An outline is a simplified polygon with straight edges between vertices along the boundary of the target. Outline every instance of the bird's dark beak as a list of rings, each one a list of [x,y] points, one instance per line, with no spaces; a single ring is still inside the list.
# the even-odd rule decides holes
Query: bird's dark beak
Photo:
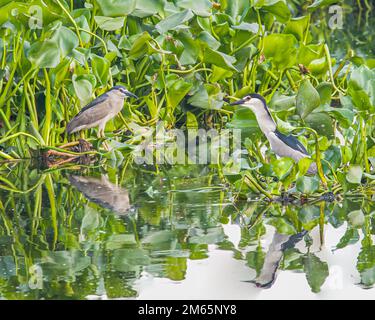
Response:
[[[241,105],[245,103],[245,100],[243,99],[239,99],[241,100],[238,100],[232,103],[229,104],[232,106],[237,105]]]
[[[126,91],[126,96],[132,97],[136,99],[138,99],[138,97],[134,94],[129,91]]]

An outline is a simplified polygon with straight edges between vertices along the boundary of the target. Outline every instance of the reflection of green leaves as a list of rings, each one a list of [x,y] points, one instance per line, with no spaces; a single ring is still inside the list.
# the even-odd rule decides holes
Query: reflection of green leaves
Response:
[[[315,177],[302,176],[297,179],[296,186],[297,190],[301,192],[301,193],[310,194],[315,192],[319,187],[319,180]]]
[[[371,245],[373,246],[364,247],[361,251],[358,257],[357,264],[357,268],[360,274],[361,278],[361,283],[366,286],[372,286],[375,282],[375,246]]]
[[[321,287],[325,281],[329,274],[327,262],[322,262],[315,254],[309,253],[304,257],[304,272],[306,273],[306,277],[311,289],[314,293],[318,293]]]
[[[351,165],[347,173],[346,178],[347,181],[354,184],[360,184],[362,179],[363,171],[362,167],[358,165]]]
[[[348,228],[343,236],[340,240],[338,244],[336,245],[335,250],[344,248],[350,245],[357,243],[359,239],[359,233],[357,229],[350,227],[348,227]]]
[[[247,264],[248,266],[256,271],[256,272],[257,277],[260,273],[262,269],[264,262],[265,257],[265,253],[263,251],[261,246],[259,245],[258,245],[255,251],[251,251],[246,254],[246,258]]]

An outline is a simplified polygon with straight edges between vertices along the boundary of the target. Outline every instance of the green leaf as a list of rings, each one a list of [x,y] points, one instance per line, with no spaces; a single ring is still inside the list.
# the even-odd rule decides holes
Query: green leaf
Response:
[[[165,0],[155,0],[149,1],[151,0],[136,0],[136,6],[135,10],[131,13],[132,16],[136,16],[137,17],[142,18],[159,14],[164,12]]]
[[[189,98],[188,103],[196,107],[204,109],[221,109],[224,103],[223,100],[224,95],[221,91],[219,87],[212,84],[205,84],[199,86],[198,90],[193,94],[193,96]]]
[[[318,257],[311,253],[307,253],[304,258],[304,270],[309,285],[314,293],[318,293],[321,287],[325,281],[329,274],[328,267],[327,263],[321,261]]]
[[[55,31],[51,39],[51,41],[55,41],[58,46],[60,49],[61,55],[64,57],[71,53],[73,49],[77,47],[79,45],[79,41],[77,35],[71,30],[66,27],[62,26],[60,28]]]
[[[295,65],[296,61],[296,55],[297,51],[296,48],[297,42],[296,38],[292,35],[288,34],[270,34],[264,38],[264,54],[267,59],[272,59],[272,63],[277,69],[282,70]]]
[[[236,61],[237,60],[233,57],[218,51],[212,50],[211,48],[207,47],[204,51],[204,58],[203,60],[204,62],[213,64],[224,69],[235,71],[237,72],[237,70],[233,65]]]
[[[101,85],[106,85],[108,81],[109,73],[110,63],[107,59],[94,54],[91,54],[91,59],[93,72],[97,79]]]
[[[27,54],[28,59],[32,64],[33,66],[41,68],[55,68],[60,62],[60,51],[59,47],[55,41],[45,41],[43,42],[36,42],[32,44]]]
[[[334,134],[333,122],[331,118],[327,113],[321,112],[315,112],[306,116],[305,119],[306,124],[311,128],[317,131],[318,134],[321,135],[325,136],[330,139],[333,138]]]
[[[294,18],[289,21],[286,25],[284,31],[284,33],[289,34],[287,33],[292,34],[300,41],[304,39],[304,36],[309,24],[309,17],[307,16],[301,16],[303,17]]]
[[[177,106],[190,90],[191,89],[193,85],[190,83],[185,82],[182,78],[172,79],[168,79],[168,76],[167,79],[167,83],[168,91],[167,89],[168,100],[170,104],[173,108]]]
[[[307,8],[311,11],[313,11],[324,6],[327,6],[336,3],[340,3],[340,1],[338,0],[317,0]]]
[[[320,105],[320,98],[319,94],[315,88],[312,85],[308,79],[305,79],[301,84],[297,94],[296,100],[297,108],[297,112],[301,117],[303,119],[308,115],[316,108]]]
[[[360,184],[362,179],[363,171],[362,167],[358,165],[351,165],[347,173],[346,178],[347,181],[354,184]]]
[[[81,102],[81,105],[86,105],[92,98],[93,92],[96,85],[96,79],[94,75],[88,74],[84,74],[86,75],[73,75],[72,80],[74,89],[77,96]]]
[[[136,7],[136,0],[96,0],[97,4],[98,4],[100,9],[104,16],[111,17],[125,16],[133,12]]]
[[[301,176],[303,177],[299,177],[296,182],[296,187],[299,192],[306,194],[311,194],[318,190],[319,186],[319,180],[315,177]]]
[[[176,13],[173,14],[169,16],[157,23],[155,27],[157,31],[161,34],[165,34],[167,31],[172,30],[188,21],[194,17],[194,15],[191,10],[184,10],[184,11]]]
[[[256,8],[260,8],[273,14],[278,21],[282,22],[286,22],[290,19],[291,13],[287,5],[285,0],[260,0],[262,1],[258,1],[255,5]]]
[[[194,13],[196,15],[204,17],[207,17],[211,15],[212,4],[211,1],[207,0],[198,0],[200,1],[192,0],[176,0],[176,5],[181,8],[187,9],[191,9]]]
[[[114,18],[102,16],[95,16],[94,19],[95,21],[102,30],[108,31],[112,31],[117,30],[123,27],[125,18],[124,17],[120,17]]]
[[[129,52],[129,59],[133,59],[135,60],[139,58],[144,56],[149,50],[148,44],[149,42],[152,38],[148,32],[145,32],[140,35],[137,38],[132,45]]]
[[[294,160],[290,158],[286,157],[284,157],[282,158],[273,160],[271,163],[272,164],[272,168],[278,179],[281,180],[285,179],[291,171],[294,165]]]

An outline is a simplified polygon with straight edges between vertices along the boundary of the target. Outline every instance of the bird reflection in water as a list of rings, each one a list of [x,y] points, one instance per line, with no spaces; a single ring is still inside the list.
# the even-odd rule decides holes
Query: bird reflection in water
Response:
[[[120,215],[127,214],[131,208],[128,191],[110,182],[107,176],[103,175],[99,178],[95,177],[86,176],[68,175],[68,178],[71,184],[77,188],[87,199],[101,206],[102,207],[107,208]]]
[[[268,251],[265,256],[264,264],[260,273],[255,280],[249,281],[260,288],[270,288],[275,282],[280,263],[283,257],[285,250],[292,248],[294,248],[297,243],[302,240],[307,233],[307,231],[303,231],[293,235],[286,235],[275,232],[272,242],[269,247]]]

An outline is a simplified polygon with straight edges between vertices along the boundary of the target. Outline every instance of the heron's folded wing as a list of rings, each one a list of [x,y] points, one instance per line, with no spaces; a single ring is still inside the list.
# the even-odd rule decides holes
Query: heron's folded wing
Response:
[[[287,145],[293,149],[298,151],[306,155],[309,155],[308,151],[306,149],[302,143],[295,137],[291,135],[286,136],[277,130],[273,133],[275,133],[275,135]]]
[[[108,99],[105,94],[100,96],[82,109],[68,124],[67,129],[68,133],[74,132],[75,129],[82,126],[86,126],[91,125],[105,118],[110,113],[111,109]]]

